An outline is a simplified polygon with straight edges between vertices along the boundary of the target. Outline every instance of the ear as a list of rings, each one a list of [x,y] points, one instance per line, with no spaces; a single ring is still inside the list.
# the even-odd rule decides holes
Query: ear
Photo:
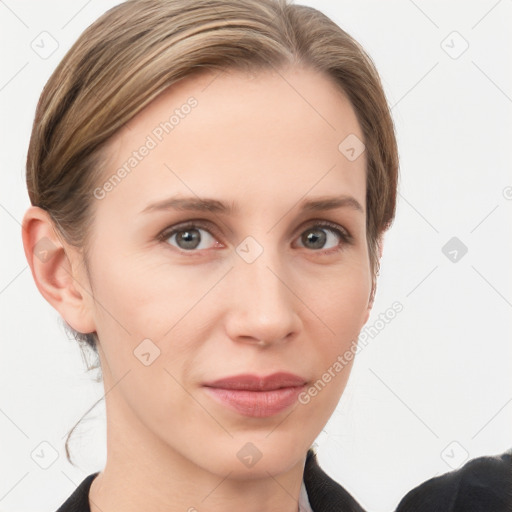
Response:
[[[373,276],[372,274],[372,287],[367,308],[365,316],[364,325],[368,320],[374,303],[374,299],[376,291],[377,281],[377,275]],[[381,234],[378,238],[377,242],[378,248],[378,258],[379,264],[382,257],[383,251],[383,235]]]
[[[34,281],[38,289],[45,299],[59,312],[62,317],[72,328],[81,333],[87,333],[95,331],[92,312],[93,299],[86,273],[83,268],[82,259],[77,249],[63,242],[57,234],[52,220],[46,211],[38,207],[31,206],[24,215],[22,226],[22,236],[25,255],[31,270]]]

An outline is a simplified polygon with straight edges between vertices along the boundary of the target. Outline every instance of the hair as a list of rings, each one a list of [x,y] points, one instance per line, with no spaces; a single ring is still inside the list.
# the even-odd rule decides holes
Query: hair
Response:
[[[241,70],[252,71],[276,69],[291,65],[299,65],[322,72],[336,83],[352,104],[363,134],[367,159],[366,180],[366,233],[372,277],[372,302],[379,268],[379,240],[394,220],[398,178],[398,151],[391,114],[378,73],[372,60],[358,42],[320,11],[284,0],[128,0],[110,9],[86,28],[61,61],[45,85],[37,105],[28,151],[26,181],[31,204],[46,210],[56,228],[56,233],[82,253],[86,270],[94,215],[94,190],[105,175],[109,140],[119,129],[166,89],[184,77],[205,71]],[[97,355],[98,333],[78,333],[66,324],[81,348],[91,349]],[[87,369],[101,368],[98,356],[95,365]]]

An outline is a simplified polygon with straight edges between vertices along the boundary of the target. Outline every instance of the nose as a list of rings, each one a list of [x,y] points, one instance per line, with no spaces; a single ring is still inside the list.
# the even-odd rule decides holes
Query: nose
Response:
[[[254,344],[260,346],[269,346],[288,342],[299,334],[301,323],[298,308],[301,303],[300,299],[293,293],[293,287],[290,273],[275,252],[271,255],[269,250],[265,250],[253,263],[248,263],[242,258],[238,258],[229,276],[229,310],[226,314],[226,328],[228,336],[237,343]]]

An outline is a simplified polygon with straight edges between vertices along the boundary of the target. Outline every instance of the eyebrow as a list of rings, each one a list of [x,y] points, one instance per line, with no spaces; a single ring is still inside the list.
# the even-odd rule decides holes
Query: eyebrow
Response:
[[[140,213],[148,213],[158,211],[174,210],[183,211],[203,211],[222,214],[228,214],[239,213],[238,205],[234,202],[226,203],[215,199],[194,197],[173,197],[152,203],[145,207]],[[361,205],[354,197],[345,195],[339,196],[326,196],[314,199],[305,200],[299,204],[299,208],[304,211],[314,212],[331,210],[341,208],[349,208],[364,213],[364,209]]]

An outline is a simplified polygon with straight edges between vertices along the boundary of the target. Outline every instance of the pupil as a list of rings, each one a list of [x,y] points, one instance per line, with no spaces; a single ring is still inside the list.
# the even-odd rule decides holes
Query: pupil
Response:
[[[182,248],[193,249],[199,245],[200,241],[200,236],[198,230],[192,229],[194,230],[188,230],[180,232],[177,237],[178,244],[183,241],[184,245]]]
[[[310,230],[308,234],[303,238],[303,242],[305,246],[307,243],[312,242],[315,248],[321,248],[325,244],[326,240],[326,233],[322,230],[317,229],[315,230]]]

